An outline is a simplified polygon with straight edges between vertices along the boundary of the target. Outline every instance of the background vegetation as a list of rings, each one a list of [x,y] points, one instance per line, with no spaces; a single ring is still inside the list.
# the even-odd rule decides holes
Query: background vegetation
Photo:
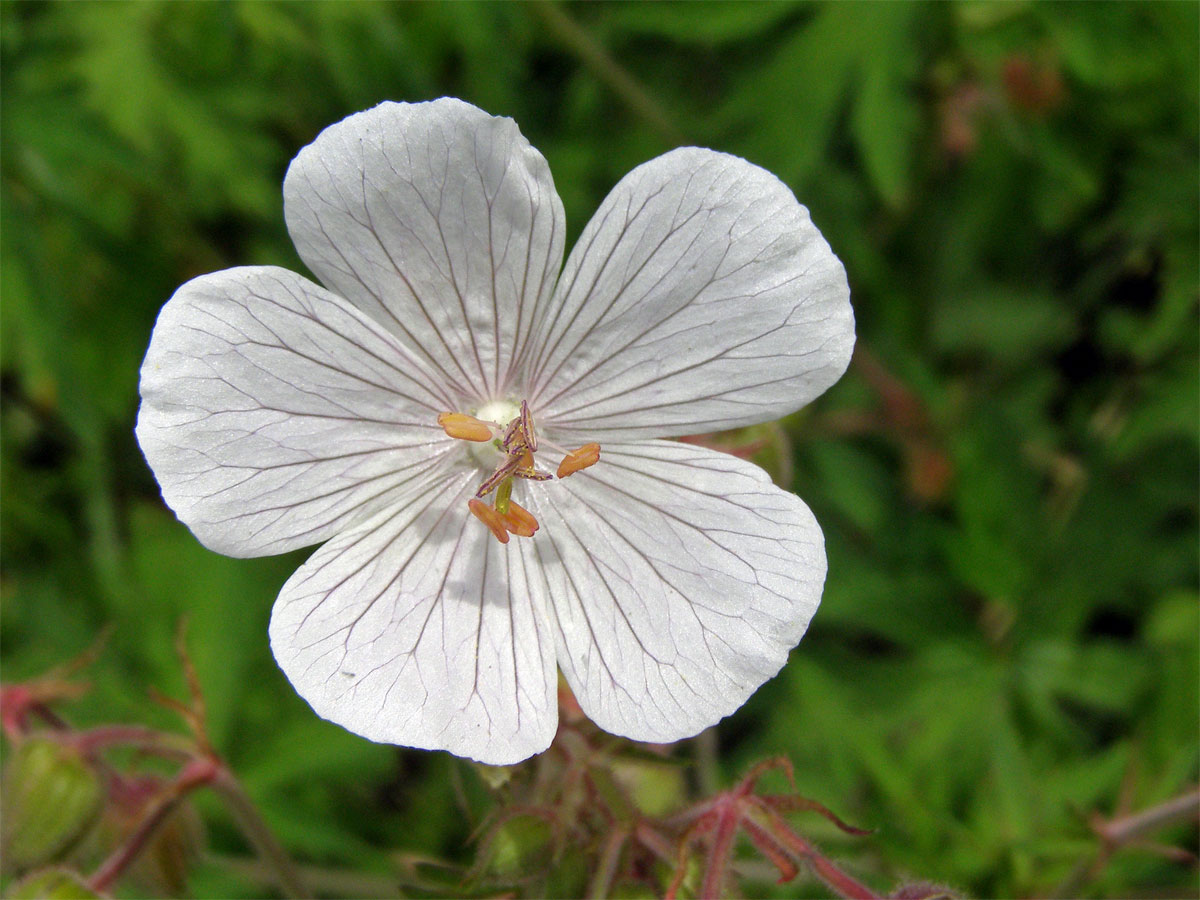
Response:
[[[773,170],[793,188],[848,268],[860,339],[852,371],[820,401],[786,422],[794,486],[824,525],[831,565],[825,600],[811,630],[783,673],[717,730],[717,782],[729,785],[753,762],[780,753],[794,761],[799,790],[875,833],[851,838],[820,822],[808,830],[843,864],[880,888],[919,876],[976,896],[1195,896],[1197,871],[1186,859],[1127,846],[1099,865],[1092,821],[1150,808],[1195,787],[1198,765],[1198,194],[1198,6],[1191,3],[767,3],[647,4],[5,3],[0,7],[2,195],[2,634],[6,682],[26,680],[79,653],[112,625],[108,646],[86,672],[92,691],[62,713],[80,726],[122,721],[176,727],[146,689],[185,696],[173,639],[182,616],[208,707],[210,737],[290,853],[335,872],[385,874],[418,855],[470,860],[469,827],[454,798],[475,771],[449,757],[373,745],[317,719],[274,667],[265,634],[274,594],[305,555],[244,562],[208,554],[163,506],[133,437],[138,367],[159,307],[190,276],[243,263],[301,267],[283,227],[280,186],[288,160],[326,125],[378,102],[454,95],[515,121],[548,159],[576,235],[607,191],[630,167],[685,142],[732,152]],[[198,793],[209,853],[187,867],[183,883],[198,896],[248,896],[270,890],[219,860],[247,853],[223,806]],[[1197,847],[1195,818],[1148,836],[1179,849]],[[823,889],[803,882],[751,890],[784,896]]]

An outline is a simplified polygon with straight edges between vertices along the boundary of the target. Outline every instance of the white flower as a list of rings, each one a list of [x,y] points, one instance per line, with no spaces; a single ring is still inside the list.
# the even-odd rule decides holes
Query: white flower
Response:
[[[611,191],[562,268],[565,217],[546,162],[509,119],[495,118],[457,99],[411,104],[386,103],[331,126],[293,160],[284,183],[285,217],[299,254],[325,287],[284,269],[248,266],[200,276],[181,287],[161,311],[142,370],[138,439],[172,509],[207,548],[248,558],[326,542],[284,585],[272,613],[269,638],[279,664],[316,713],[373,740],[448,751],[492,764],[513,763],[545,749],[556,732],[558,666],[589,717],[611,733],[663,743],[691,736],[730,713],[779,670],[818,606],[826,568],[822,534],[806,505],[745,460],[662,438],[726,429],[780,417],[811,401],[841,376],[853,349],[853,320],[844,270],[785,184],[742,159],[703,149],[681,148],[637,167]],[[550,475],[571,450],[563,476],[591,462],[600,445],[600,461],[567,479]]]

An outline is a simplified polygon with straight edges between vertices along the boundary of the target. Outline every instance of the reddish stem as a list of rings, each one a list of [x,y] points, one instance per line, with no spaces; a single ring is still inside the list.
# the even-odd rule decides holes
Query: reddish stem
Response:
[[[211,758],[198,758],[188,763],[169,787],[157,800],[124,844],[116,849],[101,865],[88,881],[88,887],[97,893],[105,893],[137,857],[159,825],[187,793],[214,780],[219,772],[219,764]]]
[[[1112,820],[1097,822],[1094,826],[1098,834],[1108,843],[1117,846],[1126,843],[1139,836],[1174,821],[1194,818],[1200,811],[1200,790],[1194,789],[1141,812]]]
[[[140,751],[169,759],[183,761],[194,759],[195,754],[175,736],[162,733],[145,727],[117,725],[98,727],[72,735],[70,740],[80,751],[90,756],[110,745],[135,745]]]
[[[643,820],[638,822],[635,828],[635,835],[638,840],[664,861],[669,862],[673,861],[676,855],[668,839]]]
[[[727,807],[721,811],[710,855],[709,864],[705,872],[700,894],[701,900],[715,900],[721,896],[732,851],[738,825],[738,817],[734,809]]]
[[[778,840],[766,830],[747,817],[742,824],[748,835],[757,848],[776,866],[780,873],[779,883],[785,883],[795,878],[799,871],[797,867]]]
[[[813,850],[807,858],[817,875],[832,889],[842,897],[854,900],[879,900],[879,895],[840,869],[830,860]]]
[[[588,896],[594,898],[608,897],[614,883],[622,851],[630,832],[623,827],[615,827],[609,834],[604,843],[600,859],[593,877],[589,885]]]
[[[879,900],[879,896],[868,887],[840,869],[831,861],[820,853],[813,845],[793,831],[778,813],[768,807],[759,807],[765,810],[770,821],[772,834],[799,856],[810,864],[816,874],[833,890],[840,896],[854,900]]]

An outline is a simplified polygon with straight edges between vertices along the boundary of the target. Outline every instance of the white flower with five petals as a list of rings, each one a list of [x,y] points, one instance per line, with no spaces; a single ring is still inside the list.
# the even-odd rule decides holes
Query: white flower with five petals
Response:
[[[637,167],[611,191],[563,265],[565,218],[547,164],[512,123],[452,98],[426,103],[381,105],[329,127],[292,162],[284,183],[285,221],[302,259],[325,286],[273,266],[237,268],[201,276],[182,286],[161,311],[143,367],[137,437],[170,507],[209,549],[242,558],[324,543],[283,586],[270,619],[271,647],[281,668],[318,714],[375,741],[444,750],[492,764],[513,763],[547,748],[557,729],[557,672],[560,668],[586,714],[605,730],[637,740],[667,742],[689,737],[734,711],[784,664],[818,606],[826,569],[822,532],[805,504],[745,460],[665,438],[732,428],[781,417],[809,402],[841,377],[854,346],[853,318],[844,270],[789,189],[769,173],[733,155],[681,148]]]

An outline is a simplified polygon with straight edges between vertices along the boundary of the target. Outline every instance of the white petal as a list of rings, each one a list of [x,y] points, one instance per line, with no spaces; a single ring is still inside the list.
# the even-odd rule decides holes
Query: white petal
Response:
[[[611,434],[619,439],[666,436],[725,429],[779,417],[811,401],[837,380],[848,364],[855,336],[845,271],[790,190],[773,175],[739,158],[696,148],[682,148],[637,167],[608,196],[570,254],[551,307],[536,329],[539,351],[533,359],[531,405],[539,409],[544,422],[565,430]]]
[[[563,258],[564,215],[545,159],[530,146],[511,119],[495,118],[462,101],[445,98],[419,104],[385,103],[328,127],[292,161],[285,180],[285,220],[302,259],[327,286],[343,295],[422,352],[430,366],[447,381],[481,402],[505,396],[515,360],[526,353],[536,304],[548,299]]]
[[[453,445],[436,426],[436,415],[452,403],[393,336],[343,300],[293,272],[265,267],[232,269],[199,277],[182,286],[161,311],[141,372],[141,404],[137,426],[138,441],[161,486],[166,502],[207,547],[234,557],[270,554],[320,542],[350,521],[387,502],[394,491]]]
[[[530,562],[542,569],[557,624],[560,666],[585,712],[605,730],[639,740],[666,742],[691,736],[739,708],[754,690],[778,671],[804,633],[819,602],[826,569],[823,535],[804,502],[772,485],[763,470],[735,457],[680,443],[656,441],[605,446],[598,464],[532,497],[542,528],[532,540],[519,542]]]
[[[270,627],[272,650],[288,678],[318,714],[370,739],[428,749],[443,749],[490,764],[513,764],[547,748],[556,730],[557,706],[554,647],[539,581],[512,546],[502,547],[466,507],[478,474],[459,471],[448,479],[432,480],[405,502],[327,543],[286,583],[274,607]]]

